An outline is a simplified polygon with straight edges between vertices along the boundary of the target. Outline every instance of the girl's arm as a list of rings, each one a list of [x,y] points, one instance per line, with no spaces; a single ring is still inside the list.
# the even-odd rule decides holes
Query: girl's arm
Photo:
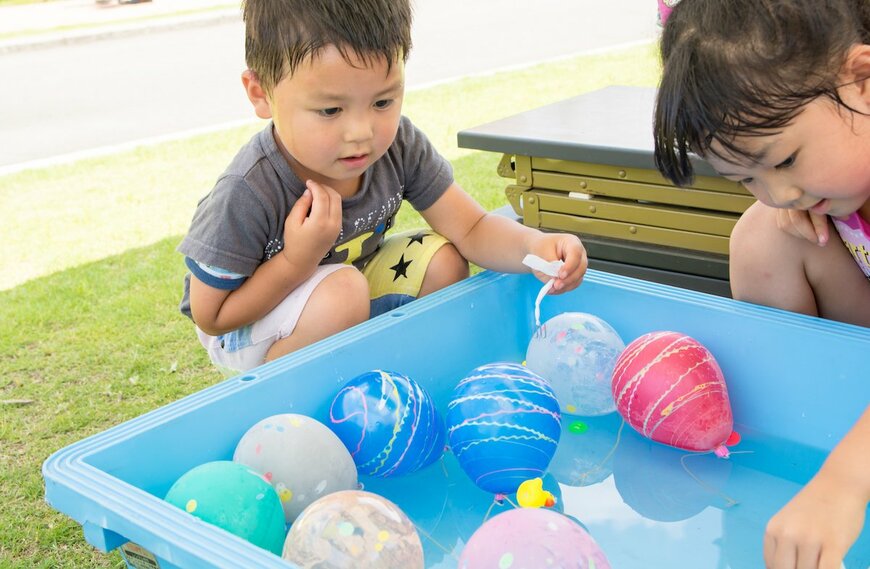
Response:
[[[839,569],[846,554],[861,532],[870,495],[870,409],[869,405],[853,428],[833,450],[819,471],[805,487],[769,521],[764,539],[764,560],[768,568],[777,569],[804,567],[823,569]]]

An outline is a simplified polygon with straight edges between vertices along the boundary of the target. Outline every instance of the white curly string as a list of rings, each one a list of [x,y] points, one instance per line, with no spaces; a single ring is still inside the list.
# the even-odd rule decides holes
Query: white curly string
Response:
[[[549,281],[543,285],[536,298],[534,308],[535,325],[536,329],[541,329],[540,314],[540,305],[543,299],[552,288],[561,268],[564,264],[563,260],[547,261],[533,254],[527,254],[523,260],[523,264],[534,270],[551,277]]]

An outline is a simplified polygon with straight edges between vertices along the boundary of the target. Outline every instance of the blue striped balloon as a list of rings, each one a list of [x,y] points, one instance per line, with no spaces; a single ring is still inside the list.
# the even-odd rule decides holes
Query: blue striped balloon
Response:
[[[515,363],[501,362],[478,367],[458,384],[450,401],[446,418],[449,445],[464,472],[483,490],[497,494],[514,493],[523,481],[543,475],[555,452],[561,432],[561,417],[558,401],[548,382],[524,366]]]
[[[444,424],[429,394],[415,381],[404,375],[392,371],[374,370],[362,374],[349,381],[335,397],[330,408],[328,425],[344,444],[352,456],[360,474],[384,477],[411,473],[432,463],[440,457],[445,447],[445,429]]]

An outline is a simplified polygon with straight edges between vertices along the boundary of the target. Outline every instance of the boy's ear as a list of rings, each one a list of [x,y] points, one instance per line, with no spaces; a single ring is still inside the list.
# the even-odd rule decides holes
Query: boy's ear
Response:
[[[248,69],[242,73],[241,79],[247,95],[253,107],[258,118],[264,119],[268,119],[272,118],[271,109],[267,95],[260,82],[256,74],[252,70]]]
[[[843,68],[841,80],[843,85],[853,85],[857,93],[866,106],[864,110],[870,109],[870,45],[862,44],[855,44],[850,50]]]

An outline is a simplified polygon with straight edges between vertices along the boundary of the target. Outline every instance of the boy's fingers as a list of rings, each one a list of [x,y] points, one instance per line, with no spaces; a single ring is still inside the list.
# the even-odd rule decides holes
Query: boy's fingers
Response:
[[[329,212],[330,195],[323,186],[311,180],[307,180],[306,185],[312,196],[312,201],[310,217],[313,219],[319,219],[328,214]]]
[[[342,212],[342,197],[338,192],[328,186],[324,186],[330,196],[329,209],[329,217],[333,220],[341,220]]]
[[[288,217],[294,225],[301,225],[307,216],[312,205],[312,194],[310,190],[306,189],[303,194],[294,204],[288,216]]]
[[[579,242],[577,247],[564,246],[561,257],[564,263],[559,272],[559,279],[565,279],[579,270],[585,270],[586,256],[585,248]]]
[[[581,281],[586,269],[588,263],[586,256],[585,250],[582,246],[578,249],[573,248],[569,248],[563,256],[564,265],[560,270],[558,278],[554,284],[552,291],[555,294],[559,294],[568,290],[572,290],[578,286]]]
[[[320,220],[328,220],[332,221],[341,219],[342,205],[342,199],[340,194],[331,187],[309,180],[306,185],[314,192],[314,204],[312,207],[312,214],[316,211],[316,217]]]

